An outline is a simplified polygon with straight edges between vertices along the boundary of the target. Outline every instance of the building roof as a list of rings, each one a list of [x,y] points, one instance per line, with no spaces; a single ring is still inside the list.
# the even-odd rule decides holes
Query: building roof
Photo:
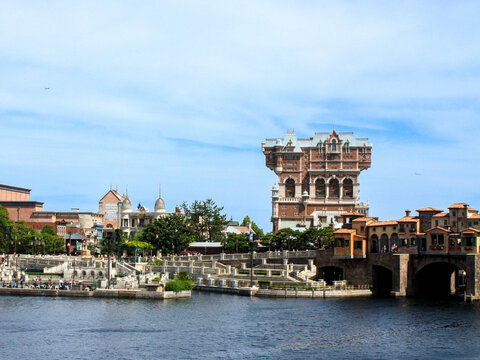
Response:
[[[18,207],[30,207],[39,206],[43,207],[44,202],[34,201],[0,201],[0,205],[7,207],[11,206]]]
[[[433,218],[440,218],[447,217],[450,215],[447,213],[438,213],[440,214],[436,214],[431,217]]]
[[[480,229],[476,229],[476,228],[469,227],[469,228],[463,230],[462,233],[480,233]]]
[[[451,232],[451,231],[442,227],[438,226],[431,228],[425,231],[425,233],[427,233],[431,232],[435,230],[440,230],[444,232]]]
[[[364,215],[364,214],[357,212],[350,212],[346,213],[343,213],[342,216],[359,216],[363,217]]]
[[[13,186],[2,184],[0,184],[0,190],[6,190],[20,192],[26,193],[30,193],[31,189],[24,188]]]
[[[360,222],[373,221],[377,221],[378,219],[379,218],[371,217],[360,217],[362,218],[358,218],[351,221],[354,222]]]
[[[344,228],[337,230],[333,233],[336,234],[351,234],[356,233],[356,230],[352,229],[342,229]]]
[[[420,212],[441,212],[444,210],[440,209],[439,209],[431,207],[426,207],[424,208],[418,209],[415,211]]]
[[[466,206],[468,206],[468,204],[464,203],[456,203],[452,204],[449,208],[448,206],[448,209],[462,209]]]
[[[398,222],[417,222],[420,220],[416,217],[412,216],[405,216],[398,220]]]
[[[330,135],[334,132],[316,133],[312,138],[306,139],[297,139],[295,133],[292,131],[287,133],[284,139],[280,138],[273,138],[265,139],[263,143],[265,147],[271,147],[280,146],[285,147],[291,140],[291,145],[294,146],[294,152],[300,152],[302,148],[313,147],[317,147],[319,142],[324,143],[325,141],[329,141]],[[351,147],[358,147],[362,146],[371,147],[371,143],[369,143],[368,138],[356,138],[352,132],[335,132],[338,137],[342,142],[341,146],[342,145],[348,142]]]
[[[398,222],[396,221],[377,221],[373,223],[367,225],[368,227],[377,226],[387,226],[398,225]]]
[[[225,233],[231,233],[242,234],[246,234],[250,232],[250,229],[246,226],[227,226],[224,230]],[[252,229],[251,231],[255,234],[255,231]]]
[[[194,243],[190,243],[188,247],[190,248],[194,248],[203,247],[203,248],[208,247],[222,247],[222,246],[221,242],[192,242]]]
[[[480,214],[474,214],[472,215],[467,219],[480,219]]]

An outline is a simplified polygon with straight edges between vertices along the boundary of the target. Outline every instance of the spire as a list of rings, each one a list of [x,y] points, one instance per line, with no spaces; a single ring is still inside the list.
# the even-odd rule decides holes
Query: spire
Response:
[[[161,184],[159,184],[159,198],[161,198]]]

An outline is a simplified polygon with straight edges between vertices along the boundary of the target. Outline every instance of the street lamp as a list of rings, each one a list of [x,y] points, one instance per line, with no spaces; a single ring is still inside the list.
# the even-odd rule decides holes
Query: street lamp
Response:
[[[254,270],[253,265],[253,250],[254,246],[253,237],[253,232],[251,231],[246,233],[247,241],[249,242],[250,246],[250,269],[251,267],[250,274],[250,286],[252,289],[253,285],[253,274]]]

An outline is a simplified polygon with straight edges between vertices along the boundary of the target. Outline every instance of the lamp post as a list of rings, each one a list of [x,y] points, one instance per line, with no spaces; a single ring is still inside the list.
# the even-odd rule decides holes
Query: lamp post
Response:
[[[253,265],[253,242],[253,231],[252,233],[251,231],[246,233],[247,241],[249,242],[250,246],[250,269],[251,267],[250,274],[250,286],[252,289],[253,285],[253,274],[254,270]]]

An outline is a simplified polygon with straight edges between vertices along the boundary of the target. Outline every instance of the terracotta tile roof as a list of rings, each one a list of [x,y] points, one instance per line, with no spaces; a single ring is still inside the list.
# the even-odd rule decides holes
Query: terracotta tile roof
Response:
[[[355,219],[351,222],[360,222],[371,221],[369,220],[373,221],[377,221],[378,219],[379,218],[369,217],[362,217],[360,218]]]
[[[480,214],[475,214],[473,216],[472,214],[469,218],[468,216],[468,219],[480,219]]]
[[[434,230],[438,230],[436,229],[446,232],[451,232],[451,231],[442,227],[438,226],[437,226],[435,227],[434,227],[425,231],[425,233],[428,233]]]
[[[385,226],[398,225],[398,222],[396,221],[377,221],[373,223],[367,225],[368,227],[377,226]]]
[[[418,212],[429,212],[427,211],[435,212],[433,211],[438,212],[442,212],[443,210],[431,207],[428,207],[424,208],[415,210]]]
[[[441,214],[436,214],[432,216],[432,218],[436,218],[447,217],[450,215],[447,213],[439,213]]]
[[[340,229],[336,231],[335,230],[334,234],[349,234],[356,233],[356,230],[352,229]]]
[[[470,227],[470,228],[465,229],[461,232],[464,233],[471,233],[475,232],[476,233],[480,233],[480,229],[478,229]]]
[[[402,218],[396,221],[400,222],[417,222],[419,221],[418,217],[410,216],[406,216]]]
[[[449,208],[448,206],[448,209],[459,209],[459,208],[461,209],[465,207],[465,205],[468,206],[468,204],[464,203],[454,203],[456,204],[452,204]]]

